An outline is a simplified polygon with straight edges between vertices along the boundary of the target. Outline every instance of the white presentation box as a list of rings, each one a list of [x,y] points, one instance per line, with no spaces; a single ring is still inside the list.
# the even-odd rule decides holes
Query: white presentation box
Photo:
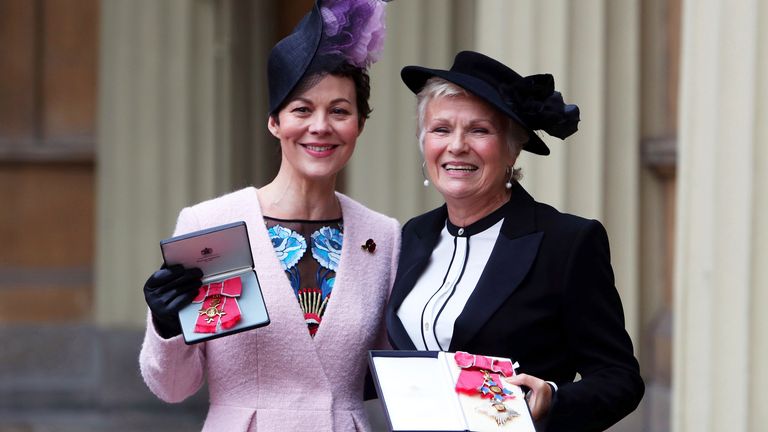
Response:
[[[536,432],[522,389],[501,379],[495,384],[510,393],[504,399],[505,412],[494,409],[490,399],[481,397],[480,388],[476,395],[456,392],[456,384],[462,371],[454,359],[454,353],[430,351],[369,351],[369,360],[379,399],[383,405],[391,431],[446,431],[457,432],[464,431],[485,432],[489,431],[512,432]],[[499,422],[495,419],[496,414],[506,420]],[[494,357],[488,357],[500,361],[510,361]]]
[[[203,284],[195,300],[178,312],[186,344],[192,344],[268,325],[270,321],[257,276],[253,268],[253,262],[246,224],[241,221],[190,233],[160,241],[160,246],[166,266],[180,264],[187,268],[197,267],[203,271]]]

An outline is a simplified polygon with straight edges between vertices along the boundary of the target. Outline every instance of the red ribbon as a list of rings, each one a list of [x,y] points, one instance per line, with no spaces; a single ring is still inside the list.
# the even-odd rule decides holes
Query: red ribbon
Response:
[[[481,397],[492,398],[493,394],[489,393],[483,394],[479,391],[485,381],[485,372],[489,372],[490,377],[499,387],[503,387],[501,381],[501,375],[508,377],[514,375],[514,370],[512,362],[507,360],[498,360],[479,355],[474,355],[464,352],[455,352],[454,359],[457,365],[462,369],[458,378],[455,389],[457,392],[475,396],[480,392]],[[505,400],[511,396],[504,395]]]
[[[240,277],[235,277],[219,282],[215,282],[201,286],[196,297],[193,299],[193,303],[202,303],[197,321],[195,327],[195,333],[216,333],[219,323],[223,329],[229,329],[235,326],[241,320],[241,313],[239,305],[236,299],[242,294],[242,283]]]

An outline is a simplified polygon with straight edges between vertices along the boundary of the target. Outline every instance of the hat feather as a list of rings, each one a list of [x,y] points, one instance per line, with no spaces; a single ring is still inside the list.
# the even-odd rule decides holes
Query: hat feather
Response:
[[[324,23],[322,36],[318,50],[318,55],[337,55],[342,57],[351,65],[365,69],[380,59],[383,50],[386,33],[384,0],[327,0],[320,3],[320,11]]]

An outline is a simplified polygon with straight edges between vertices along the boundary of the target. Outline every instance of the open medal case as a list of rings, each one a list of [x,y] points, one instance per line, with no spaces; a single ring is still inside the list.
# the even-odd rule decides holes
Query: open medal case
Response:
[[[192,344],[268,325],[270,321],[257,276],[253,268],[253,262],[246,224],[241,221],[186,234],[160,241],[160,246],[166,266],[180,264],[187,268],[197,267],[203,271],[203,284],[192,303],[180,310],[179,315],[185,343]]]
[[[369,361],[377,392],[387,418],[390,431],[463,431],[536,432],[521,388],[510,384],[499,378],[498,364],[507,363],[503,376],[513,376],[515,367],[510,360],[493,357],[475,356],[465,353],[455,353],[431,351],[369,351]],[[487,367],[475,364],[474,357],[493,361]]]

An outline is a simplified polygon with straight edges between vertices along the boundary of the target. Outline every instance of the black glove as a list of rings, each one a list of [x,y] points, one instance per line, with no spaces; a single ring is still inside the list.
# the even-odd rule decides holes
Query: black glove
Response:
[[[190,303],[196,297],[199,288],[202,284],[201,279],[203,275],[202,271],[197,268],[186,269],[181,265],[174,265],[169,267],[164,266],[149,277],[143,289],[146,302],[152,314],[155,327],[159,335],[166,339],[179,335],[182,331],[178,316],[179,310]]]

